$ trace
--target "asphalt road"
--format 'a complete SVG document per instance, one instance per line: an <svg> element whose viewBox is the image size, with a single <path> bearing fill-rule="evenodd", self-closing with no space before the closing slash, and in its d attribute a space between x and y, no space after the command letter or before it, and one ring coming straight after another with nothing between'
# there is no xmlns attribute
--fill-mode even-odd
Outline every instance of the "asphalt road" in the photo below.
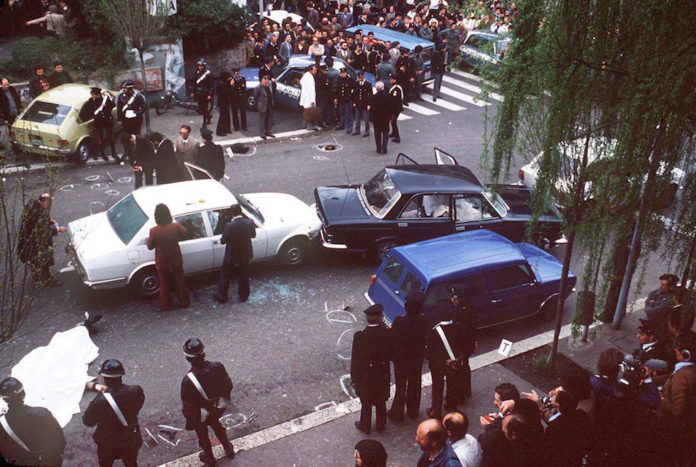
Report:
<svg viewBox="0 0 696 467"><path fill-rule="evenodd" d="M67 329L81 321L85 312L105 315L93 340L100 349L100 356L90 369L91 375L104 358L119 358L126 367L125 382L143 385L147 399L140 417L142 426L170 441L141 449L141 465L154 465L198 450L193 432L181 432L170 439L158 424L184 428L178 386L188 367L180 348L187 338L195 336L206 342L208 359L223 361L234 381L233 402L225 419L231 438L272 426L317 409L324 404L347 400L342 377L348 374L352 332L365 326L361 310L367 306L363 294L377 265L359 255L322 251L318 246L307 264L293 271L268 262L254 265L251 272L251 296L248 302L219 305L212 299L216 274L203 275L190 280L195 294L191 309L160 313L156 300L143 300L129 290L93 291L83 286L75 272L62 274L64 286L48 289L37 298L35 309L18 336L4 349L3 374L27 352L37 346L47 344L54 332ZM237 192L286 192L313 204L313 188L320 185L364 182L385 165L393 163L400 150L420 163L433 161L433 145L450 152L485 181L481 161L484 112L492 112L496 106L460 105L460 111L424 104L420 105L438 113L428 115L406 110L413 117L400 122L402 144L390 143L388 155L377 155L372 137L347 136L342 132L329 132L299 140L259 145L253 155L227 159L225 185ZM52 216L64 225L70 221L108 208L134 188L128 166L104 165L77 168L67 163L60 171L60 181ZM66 428L66 464L94 464L97 451L78 414ZM502 337L514 342L551 328L551 324L528 320L481 332L478 351L485 352L497 348ZM65 264L65 237L57 237L56 271ZM42 189L43 171L29 174L27 185L37 193ZM327 143L340 146L337 152L321 152L316 146ZM580 274L582 254L577 254L572 268ZM84 409L94 395L86 392L80 405ZM288 113L288 118L295 118L295 128L299 127L299 114ZM567 303L566 318L575 301L573 296ZM561 259L563 248L552 251Z"/></svg>

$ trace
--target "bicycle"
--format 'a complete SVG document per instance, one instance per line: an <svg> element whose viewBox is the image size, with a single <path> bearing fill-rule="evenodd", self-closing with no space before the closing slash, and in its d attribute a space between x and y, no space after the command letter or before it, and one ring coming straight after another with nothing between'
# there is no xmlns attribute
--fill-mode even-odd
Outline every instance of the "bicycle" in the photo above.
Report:
<svg viewBox="0 0 696 467"><path fill-rule="evenodd" d="M171 109L175 106L180 107L185 109L187 114L189 110L192 110L199 114L202 114L198 108L198 104L197 100L188 97L184 98L179 97L174 91L174 83L171 81L167 81L168 88L164 95L157 101L155 108L157 115L161 115ZM208 102L209 110L209 115L212 111L213 107L213 101L212 99Z"/></svg>

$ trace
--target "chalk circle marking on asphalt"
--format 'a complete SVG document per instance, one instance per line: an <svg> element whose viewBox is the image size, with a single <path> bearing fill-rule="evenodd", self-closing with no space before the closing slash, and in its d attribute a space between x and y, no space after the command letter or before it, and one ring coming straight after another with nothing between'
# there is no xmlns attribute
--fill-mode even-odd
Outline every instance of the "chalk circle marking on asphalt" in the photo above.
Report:
<svg viewBox="0 0 696 467"><path fill-rule="evenodd" d="M337 143L328 143L320 144L313 146L313 149L317 150L321 152L334 152L342 150L343 146ZM314 160L330 160L327 156L314 156Z"/></svg>
<svg viewBox="0 0 696 467"><path fill-rule="evenodd" d="M99 180L101 176L97 174L93 174L95 175L90 175L85 177L85 181L91 182L95 182Z"/></svg>
<svg viewBox="0 0 696 467"><path fill-rule="evenodd" d="M117 182L120 183L129 183L132 181L132 177L126 176L125 177L121 177L117 179Z"/></svg>
<svg viewBox="0 0 696 467"><path fill-rule="evenodd" d="M90 189L95 190L107 190L109 186L108 184L104 183L95 183L90 186Z"/></svg>
<svg viewBox="0 0 696 467"><path fill-rule="evenodd" d="M226 150L229 158L236 157L250 157L255 155L257 151L257 145L248 145L244 144L243 147L246 151L240 151L238 147L232 146L228 146Z"/></svg>
<svg viewBox="0 0 696 467"><path fill-rule="evenodd" d="M120 195L120 192L116 190L110 189L105 191L105 194L111 196L116 196Z"/></svg>
<svg viewBox="0 0 696 467"><path fill-rule="evenodd" d="M75 184L70 184L62 186L59 189L59 191L69 192L74 191L77 185Z"/></svg>

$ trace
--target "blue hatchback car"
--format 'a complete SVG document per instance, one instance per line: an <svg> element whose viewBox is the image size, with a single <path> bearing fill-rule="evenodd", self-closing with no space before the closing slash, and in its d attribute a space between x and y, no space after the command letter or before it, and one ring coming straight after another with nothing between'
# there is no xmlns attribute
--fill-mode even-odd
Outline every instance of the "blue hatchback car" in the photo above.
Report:
<svg viewBox="0 0 696 467"><path fill-rule="evenodd" d="M415 291L422 291L426 296L423 308L424 315L433 323L437 322L437 304L441 299L450 299L452 287L462 291L477 311L477 328L484 328L536 315L548 319L554 316L558 299L562 265L556 258L537 247L527 243L514 243L498 234L487 229L459 233L393 248L389 251L371 280L366 296L369 302L383 304L385 321L390 325L396 317L405 314L404 305L406 295ZM567 290L569 295L576 282L576 276L570 271Z"/></svg>

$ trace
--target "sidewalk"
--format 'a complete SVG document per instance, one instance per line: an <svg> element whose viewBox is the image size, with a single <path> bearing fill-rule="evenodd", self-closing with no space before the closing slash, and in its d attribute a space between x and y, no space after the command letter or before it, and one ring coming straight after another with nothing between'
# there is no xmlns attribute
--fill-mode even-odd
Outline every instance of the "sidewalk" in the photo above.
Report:
<svg viewBox="0 0 696 467"><path fill-rule="evenodd" d="M388 467L413 466L420 452L414 441L417 425L426 418L425 409L430 406L431 388L430 373L423 375L423 386L420 417L414 421L407 417L405 422L398 424L388 421L386 429L382 434L374 432L368 436L357 431L353 425L359 418L360 403L356 398L338 405L309 414L279 425L233 440L238 454L234 460L223 458L224 453L221 446L216 446L214 450L220 466L244 465L289 467L302 465L353 466L354 445L360 440L366 438L379 440L385 447L388 454ZM503 382L510 382L516 385L521 392L534 389L538 392L547 392L550 388L537 388L497 362L507 359L495 351L471 357L473 397L460 409L470 418L469 433L476 436L482 431L478 421L479 416L493 411L493 394L495 386ZM640 301L639 311L627 314L619 331L612 330L610 324L602 324L593 328L594 337L588 345L578 345L571 340L569 324L562 328L558 351L594 375L598 356L605 348L616 347L628 354L636 347L634 331L643 312ZM551 331L513 344L510 357L541 347L551 342L553 335ZM168 467L201 466L196 453L163 465Z"/></svg>

